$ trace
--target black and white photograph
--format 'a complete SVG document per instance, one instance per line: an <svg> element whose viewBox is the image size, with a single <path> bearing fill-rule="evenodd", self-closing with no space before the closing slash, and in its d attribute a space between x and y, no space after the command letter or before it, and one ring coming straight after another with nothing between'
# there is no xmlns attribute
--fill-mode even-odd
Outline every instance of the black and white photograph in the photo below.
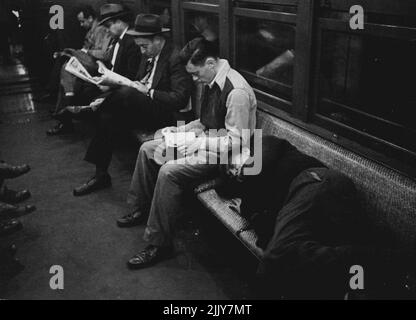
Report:
<svg viewBox="0 0 416 320"><path fill-rule="evenodd" d="M151 319L252 319L286 301L416 300L416 0L0 0L0 303L12 300L135 300Z"/></svg>

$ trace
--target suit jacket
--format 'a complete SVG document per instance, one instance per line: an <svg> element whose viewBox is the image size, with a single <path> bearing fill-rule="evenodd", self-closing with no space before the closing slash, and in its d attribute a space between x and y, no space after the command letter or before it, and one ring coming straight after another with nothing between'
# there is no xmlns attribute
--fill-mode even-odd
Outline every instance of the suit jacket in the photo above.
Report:
<svg viewBox="0 0 416 320"><path fill-rule="evenodd" d="M153 99L154 102L164 106L167 109L171 111L178 111L184 108L188 103L193 87L193 82L191 77L187 72L179 57L179 50L172 45L171 41L167 40L164 47L161 52L157 63L152 85L152 89L154 90ZM145 76L147 59L143 57L135 80L142 80Z"/></svg>
<svg viewBox="0 0 416 320"><path fill-rule="evenodd" d="M120 46L117 55L114 67L114 72L124 76L132 80L134 79L138 71L139 66L141 61L141 53L140 49L136 44L133 37L129 35L125 34L123 38L120 42ZM110 53L110 64L112 58L115 46L114 45Z"/></svg>

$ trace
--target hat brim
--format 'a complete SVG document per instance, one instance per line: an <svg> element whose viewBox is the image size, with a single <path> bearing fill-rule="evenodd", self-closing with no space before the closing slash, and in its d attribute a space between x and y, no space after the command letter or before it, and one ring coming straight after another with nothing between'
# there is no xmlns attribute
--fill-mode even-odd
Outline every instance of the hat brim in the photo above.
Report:
<svg viewBox="0 0 416 320"><path fill-rule="evenodd" d="M159 32L140 32L133 29L128 30L126 34L136 37L145 36L150 36L164 33L169 32L172 30L169 28L161 28L163 29Z"/></svg>
<svg viewBox="0 0 416 320"><path fill-rule="evenodd" d="M123 11L105 18L99 21L98 24L99 25L101 25L108 21L112 19L121 17L126 16L130 13L126 11Z"/></svg>

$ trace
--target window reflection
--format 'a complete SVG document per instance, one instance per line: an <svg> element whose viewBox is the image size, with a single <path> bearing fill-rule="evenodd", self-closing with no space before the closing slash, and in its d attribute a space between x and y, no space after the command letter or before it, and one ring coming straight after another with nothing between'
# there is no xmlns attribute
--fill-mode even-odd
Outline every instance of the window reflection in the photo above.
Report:
<svg viewBox="0 0 416 320"><path fill-rule="evenodd" d="M156 14L161 16L162 23L164 27L166 27L171 28L172 24L171 12L170 1L166 1L166 5L160 4L152 4L150 1L150 13Z"/></svg>
<svg viewBox="0 0 416 320"><path fill-rule="evenodd" d="M202 37L209 41L216 42L218 43L219 33L219 19L217 14L207 13L189 11L185 13L185 38L186 42L198 37Z"/></svg>
<svg viewBox="0 0 416 320"><path fill-rule="evenodd" d="M267 91L271 91L289 99L292 95L293 71L295 56L294 44L295 40L295 27L291 25L287 24L270 21L260 21L250 18L238 18L237 23L236 59L238 68L251 73L256 76L254 80L257 84Z"/></svg>
<svg viewBox="0 0 416 320"><path fill-rule="evenodd" d="M320 72L321 77L320 90L320 98L334 103L322 103L319 111L337 121L401 145L415 144L411 141L406 141L407 137L416 133L416 124L412 116L416 103L416 92L415 77L416 63L414 58L416 54L416 43L404 40L383 38L374 36L357 36L328 31L323 33L322 44L322 56ZM391 131L378 129L380 125L374 125L374 121L387 123L395 130Z"/></svg>

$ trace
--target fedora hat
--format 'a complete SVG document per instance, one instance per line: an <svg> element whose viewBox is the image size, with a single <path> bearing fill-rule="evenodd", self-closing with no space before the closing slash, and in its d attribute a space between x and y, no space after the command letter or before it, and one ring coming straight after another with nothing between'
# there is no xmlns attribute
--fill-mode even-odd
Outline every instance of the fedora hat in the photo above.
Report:
<svg viewBox="0 0 416 320"><path fill-rule="evenodd" d="M117 18L128 15L130 13L126 10L125 10L123 6L119 4L106 4L100 7L100 18L99 25L101 25L107 21L114 18Z"/></svg>
<svg viewBox="0 0 416 320"><path fill-rule="evenodd" d="M163 28L161 19L159 15L151 14L138 14L135 21L134 27L128 30L127 34L138 37L139 36L150 36L160 34L165 32L169 32L171 30L168 28Z"/></svg>

